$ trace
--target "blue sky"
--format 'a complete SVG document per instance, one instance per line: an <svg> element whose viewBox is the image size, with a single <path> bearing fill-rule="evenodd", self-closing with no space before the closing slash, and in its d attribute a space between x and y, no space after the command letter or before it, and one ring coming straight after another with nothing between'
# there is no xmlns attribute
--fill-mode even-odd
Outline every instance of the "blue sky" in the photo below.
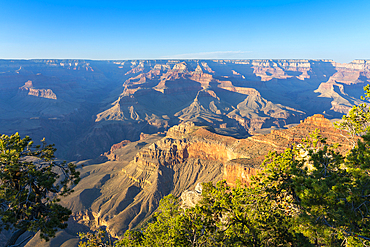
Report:
<svg viewBox="0 0 370 247"><path fill-rule="evenodd" d="M334 0L305 0L215 1L188 0L184 1L169 0L145 1L101 1L21 0L0 0L0 59L62 58L81 59L141 59L188 58L211 59L215 58L246 59L258 59L262 58L281 59L287 58L332 59L338 62L349 62L355 59L370 59L370 1L366 0Z"/></svg>

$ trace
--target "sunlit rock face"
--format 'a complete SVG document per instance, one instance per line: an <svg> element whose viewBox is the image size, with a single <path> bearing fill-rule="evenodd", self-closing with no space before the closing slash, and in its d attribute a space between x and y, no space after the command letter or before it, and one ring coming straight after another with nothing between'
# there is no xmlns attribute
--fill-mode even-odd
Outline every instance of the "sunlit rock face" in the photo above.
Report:
<svg viewBox="0 0 370 247"><path fill-rule="evenodd" d="M320 134L323 138L327 138L327 143L339 143L340 145L339 150L344 154L351 148L351 144L345 136L346 134L335 128L330 120L326 119L322 114L315 114L315 115L308 117L295 127L279 130L271 130L271 133L264 135L256 135L245 139L245 149L249 151L245 152L250 154L248 158L239 158L228 161L225 165L223 178L225 179L230 186L235 186L238 181L242 184L251 184L251 176L255 175L260 171L262 163L266 154L270 151L274 150L282 153L284 149L291 147L291 145L299 143L311 133L317 129L320 129Z"/></svg>
<svg viewBox="0 0 370 247"><path fill-rule="evenodd" d="M20 92L25 92L28 94L26 95L32 96L56 100L57 98L57 97L54 92L50 89L37 89L33 87L32 80L31 82L30 80L26 82L25 85L19 88Z"/></svg>

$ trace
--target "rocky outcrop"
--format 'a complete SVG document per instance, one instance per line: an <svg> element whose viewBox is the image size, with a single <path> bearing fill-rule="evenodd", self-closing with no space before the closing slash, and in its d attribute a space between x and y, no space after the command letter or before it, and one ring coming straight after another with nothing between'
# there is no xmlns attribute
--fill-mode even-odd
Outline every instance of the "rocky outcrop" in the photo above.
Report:
<svg viewBox="0 0 370 247"><path fill-rule="evenodd" d="M340 64L330 60L309 60L305 59L281 60L267 60L215 60L201 61L197 60L123 61L114 62L122 71L121 88L116 88L116 97L112 94L111 104L106 103L96 115L94 129L120 125L119 129L126 128L128 123L134 126L146 126L147 130L140 130L133 140L138 140L140 132L154 133L166 131L171 127L182 122L196 122L212 126L217 133L229 133L240 138L267 128L277 127L282 128L287 125L297 123L309 115L319 113L323 114L328 118L339 118L349 110L353 105L361 103L357 96L362 94L362 87L369 79L368 61L355 61L349 64ZM107 131L106 136L116 142L123 139L130 139L125 135L115 136ZM123 69L127 69L123 75ZM100 150L101 154L106 150Z"/></svg>
<svg viewBox="0 0 370 247"><path fill-rule="evenodd" d="M263 98L257 89L235 84L234 80L225 80L226 76L221 79L211 67L212 65L205 62L183 61L164 61L160 64L151 65L149 61L143 61L139 63L133 63L133 69L140 69L140 71L130 71L127 75L134 74L134 76L126 80L123 85L124 89L119 98L105 111L97 115L96 122L105 121L145 121L160 128L170 127L169 121L162 116L166 116L173 122L193 121L206 122L217 128L224 128L224 126L234 126L250 132L263 126L274 124L278 126L302 119L305 113L296 109L271 102ZM255 66L255 69L269 66L284 71L274 62L251 60L245 65ZM231 70L233 77L237 76L240 80L245 80L246 76L236 70ZM151 105L148 101L152 95L156 95L156 103ZM230 103L229 97L233 98L234 94L240 101ZM157 111L158 107L165 114L159 115ZM184 95L185 91L188 96L193 95L193 100ZM152 116L151 119L156 119L153 123L148 116ZM172 111L181 107L180 111ZM226 62L222 61L216 63L221 64ZM302 64L299 68L306 68ZM256 72L252 72L256 78ZM233 61L226 61L233 64ZM194 101L189 103L189 99ZM171 101L171 105L166 104ZM285 68L289 66L284 64Z"/></svg>
<svg viewBox="0 0 370 247"><path fill-rule="evenodd" d="M165 137L158 135L147 135L142 140L135 142L123 142L111 148L110 156L115 158L101 165L85 165L81 174L83 180L75 187L75 193L62 202L74 211L74 220L91 228L102 226L106 226L108 231L114 236L121 236L126 229L133 228L148 218L156 209L161 198L171 193L179 197L184 191L193 189L197 183L213 181L219 181L222 177L223 163L219 160L226 160L227 154L233 158L232 147L228 147L227 142L235 140L227 138L223 141L218 140L218 135L192 123L186 123L169 130L169 135ZM196 202L194 198L190 201Z"/></svg>
<svg viewBox="0 0 370 247"><path fill-rule="evenodd" d="M248 159L237 159L235 160L229 161L229 162L225 164L224 172L224 176L223 176L229 186L236 186L237 183L248 185L251 183L251 177L257 175L257 174L260 170L260 169L259 165L253 164L248 164Z"/></svg>
<svg viewBox="0 0 370 247"><path fill-rule="evenodd" d="M115 151L122 148L128 144L132 142L128 140L124 140L119 143L112 145L112 146L109 152L106 152L102 155L108 158L109 160L114 161L119 160L119 157L115 154L114 150Z"/></svg>
<svg viewBox="0 0 370 247"><path fill-rule="evenodd" d="M123 140L122 142L115 144L111 147L110 151L111 153L118 149L122 148L128 144L129 143L131 143L131 141L127 140Z"/></svg>
<svg viewBox="0 0 370 247"><path fill-rule="evenodd" d="M338 133L338 130L334 129L333 128L333 123L329 120L325 118L322 114L315 114L315 115L308 117L304 120L300 122L304 124L305 125L311 125L319 127L317 128L322 128L329 129L332 131L330 132Z"/></svg>
<svg viewBox="0 0 370 247"><path fill-rule="evenodd" d="M54 92L50 89L35 89L33 86L32 80L31 82L30 80L26 82L24 86L23 86L18 89L22 92L26 91L28 95L38 97L50 99L56 100L57 98L57 97Z"/></svg>
<svg viewBox="0 0 370 247"><path fill-rule="evenodd" d="M245 157L238 148L238 140L227 137L219 138L220 136L207 130L207 128L195 126L193 123L186 123L170 128L166 137L149 146L136 154L134 159L132 162L139 166L152 167L165 166L172 167L178 164L183 163L188 159L196 159L221 162L224 163L232 159L241 158Z"/></svg>
<svg viewBox="0 0 370 247"><path fill-rule="evenodd" d="M184 191L181 195L181 208L186 209L194 207L200 201L202 197L202 184L198 183L195 188L194 190L188 190Z"/></svg>
<svg viewBox="0 0 370 247"><path fill-rule="evenodd" d="M370 75L370 60L355 60L350 63L346 64L347 63L340 64L342 63L333 63L337 71L337 72L330 77L328 81L331 82L339 82L345 84L343 85L348 85L360 83L366 82L366 80L369 81Z"/></svg>

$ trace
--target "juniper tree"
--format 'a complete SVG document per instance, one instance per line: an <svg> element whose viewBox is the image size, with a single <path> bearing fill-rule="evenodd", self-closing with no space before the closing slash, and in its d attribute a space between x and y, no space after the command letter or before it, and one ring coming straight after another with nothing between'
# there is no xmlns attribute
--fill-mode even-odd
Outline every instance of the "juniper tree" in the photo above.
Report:
<svg viewBox="0 0 370 247"><path fill-rule="evenodd" d="M357 106L356 105L351 108L347 115L342 116L342 121L336 122L335 125L338 128L345 131L345 136L350 136L349 140L352 142L354 148L357 142L355 137L363 135L370 131L370 109L368 104L365 102ZM365 95L360 97L364 101L370 101L370 86L369 84L364 87Z"/></svg>
<svg viewBox="0 0 370 247"><path fill-rule="evenodd" d="M0 140L0 230L4 229L13 231L12 235L5 245L8 246L14 245L19 237L27 231L36 232L41 231L40 237L46 240L53 237L58 229L66 228L66 222L71 214L70 210L58 204L60 197L68 195L72 192L72 187L79 182L79 173L73 163L56 162L54 154L56 150L54 145L47 145L43 139L41 145L34 145L33 141L27 136L22 139L18 133L11 135L1 135Z"/></svg>

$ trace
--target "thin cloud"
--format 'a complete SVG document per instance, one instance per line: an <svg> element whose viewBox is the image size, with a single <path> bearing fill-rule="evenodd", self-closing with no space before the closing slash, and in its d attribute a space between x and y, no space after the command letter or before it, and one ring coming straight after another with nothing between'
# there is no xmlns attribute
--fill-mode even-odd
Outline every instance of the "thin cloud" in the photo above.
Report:
<svg viewBox="0 0 370 247"><path fill-rule="evenodd" d="M170 56L162 57L162 58L166 59L170 59L174 58L179 59L226 59L241 58L242 56L243 55L247 53L252 53L249 51L216 51L212 52L203 52L195 53L179 54Z"/></svg>

